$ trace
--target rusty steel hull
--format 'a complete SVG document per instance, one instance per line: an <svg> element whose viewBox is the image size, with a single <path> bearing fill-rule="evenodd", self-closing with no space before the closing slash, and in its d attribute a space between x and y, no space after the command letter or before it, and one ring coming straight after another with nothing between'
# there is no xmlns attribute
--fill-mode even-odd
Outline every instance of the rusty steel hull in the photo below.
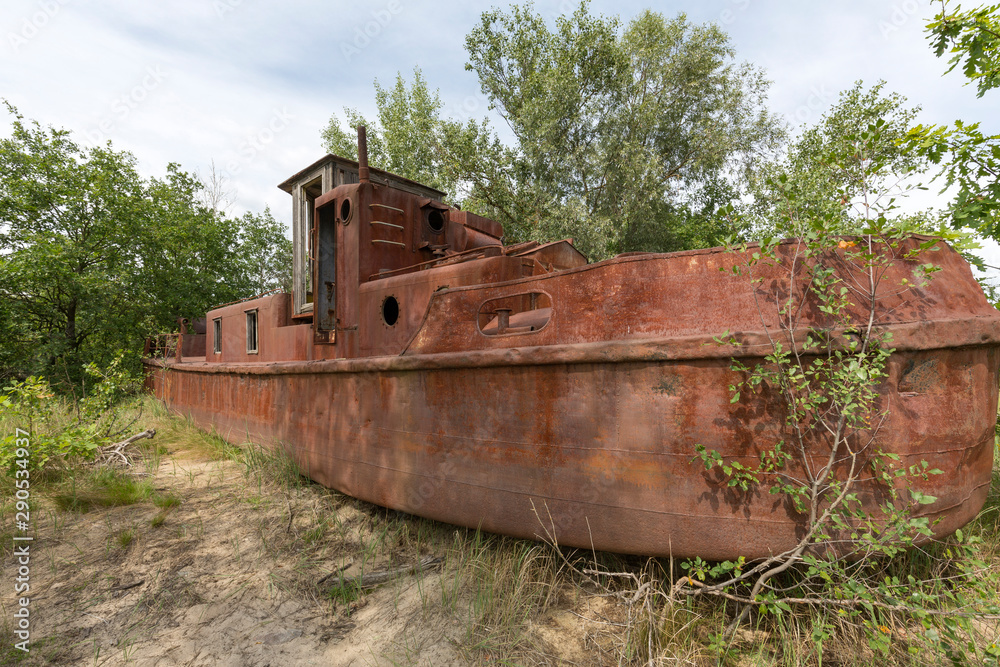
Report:
<svg viewBox="0 0 1000 667"><path fill-rule="evenodd" d="M542 346L504 339L496 345L480 334L479 349L462 349L455 321L435 332L435 310L475 313L485 299L537 289L552 295L557 306L570 303L572 284L580 291L573 308L596 311L625 289L625 282L608 288L607 278L626 265L627 275L689 273L696 264L719 263L722 251L624 259L587 267L560 284L559 274L434 293L423 321L401 353L367 358L235 363L148 361L149 380L156 397L232 442L252 439L281 444L311 479L363 500L440 521L531 539L549 532L563 545L639 554L717 559L756 558L790 549L803 535L803 518L765 489L740 494L693 460L697 444L749 465L783 436L784 405L767 391L732 402L729 386L739 380L731 357L752 365L766 353L767 328L734 291L731 312L680 313L697 307L686 292L672 301L669 281L665 284L646 289L646 304L617 339L587 340L563 321L563 344L554 314ZM946 250L939 284L891 304L882 330L893 334L894 351L880 389L879 408L886 416L878 431L880 449L899 455L905 467L923 461L946 473L907 481L938 500L917 510L931 520L935 535L947 535L973 518L985 502L991 481L1000 361L998 321L955 252ZM693 328L673 335L657 335L650 323L672 306ZM718 345L719 322L741 318L759 325L740 328L741 347ZM872 509L884 490L868 477L858 483L861 495ZM708 302L735 284L731 276L701 286ZM588 276L605 281L603 294L588 283ZM816 443L815 461L825 458L822 443Z"/></svg>
<svg viewBox="0 0 1000 667"><path fill-rule="evenodd" d="M755 414L767 407L731 405L727 385L736 379L723 361L632 361L628 362L409 369L338 370L213 373L193 368L156 370L155 393L169 405L232 441L252 439L283 444L307 475L321 484L373 503L454 524L522 537L536 537L552 521L560 544L637 554L691 556L719 559L761 556L793 546L801 530L797 517L765 495L750 502L706 477L692 459L695 444L704 444L728 457L756 458L748 442L776 434ZM997 394L997 349L976 349L896 354L890 365L890 384L910 365L952 367L934 379L947 389L908 397L895 392L888 398L894 409L882 444L886 451L901 453L907 466L922 460L949 473L924 481L922 490L940 498L928 513L938 534L947 534L971 520L983 505L989 488Z"/></svg>

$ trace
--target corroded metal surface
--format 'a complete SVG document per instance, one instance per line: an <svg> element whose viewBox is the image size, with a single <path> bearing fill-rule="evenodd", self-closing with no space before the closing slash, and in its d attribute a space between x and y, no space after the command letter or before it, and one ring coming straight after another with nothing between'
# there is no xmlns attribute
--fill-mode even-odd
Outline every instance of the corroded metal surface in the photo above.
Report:
<svg viewBox="0 0 1000 667"><path fill-rule="evenodd" d="M750 465L782 435L783 405L767 392L730 403L731 356L752 363L767 351L767 335L778 329L766 294L786 294L787 278L777 269L766 275L763 307L759 311L747 281L723 270L741 257L718 250L629 257L562 271L534 273L535 267L505 255L438 267L358 285L370 311L389 293L424 312L399 324L406 333L361 343L366 356L217 363L191 359L152 366L155 391L169 406L237 441L249 436L283 444L314 480L364 500L443 521L523 537L541 535L543 522L563 544L623 552L712 558L757 557L789 548L802 533L801 517L767 494L739 494L692 461L697 443ZM923 461L948 472L918 483L939 501L923 509L939 534L948 534L971 519L982 506L989 488L1000 360L998 320L959 255L944 246L932 258L942 269L927 286L903 291L893 288L927 257L898 261L884 278L880 327L893 333L895 348L880 395L888 416L879 435L883 450L900 454L905 465ZM526 302L525 294L548 294L552 314L540 329L493 336L483 333L481 306L497 300ZM743 345L718 345L712 338L728 329ZM862 495L875 500L879 487L866 480ZM822 443L815 443L817 461L826 455ZM359 317L380 317L361 306Z"/></svg>
<svg viewBox="0 0 1000 667"><path fill-rule="evenodd" d="M633 553L721 558L762 555L790 547L799 532L799 520L770 496L744 498L690 462L697 442L752 464L760 444L777 435L780 407L756 402L730 405L727 384L735 379L724 360L713 361L597 363L335 372L236 375L159 370L157 394L175 408L234 440L250 437L283 442L309 476L323 484L371 502L452 523L525 537L536 536L550 516L561 544ZM935 530L945 535L970 520L985 501L992 462L997 352L984 348L899 354L893 359L888 386L899 382L908 366L933 360L943 372L932 392L910 396L893 391L889 398L891 415L882 444L887 451L902 452L907 465L922 460L949 472L923 482L923 490L941 499L929 509L930 517L944 519Z"/></svg>

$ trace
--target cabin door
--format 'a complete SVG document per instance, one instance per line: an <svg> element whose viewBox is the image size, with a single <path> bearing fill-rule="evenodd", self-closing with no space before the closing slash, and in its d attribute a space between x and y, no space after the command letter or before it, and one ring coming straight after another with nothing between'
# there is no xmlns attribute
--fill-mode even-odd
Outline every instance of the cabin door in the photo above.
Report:
<svg viewBox="0 0 1000 667"><path fill-rule="evenodd" d="M317 228L316 257L316 280L314 286L314 316L316 324L316 331L334 331L336 324L336 264L337 260L336 221L336 212L335 201L316 209Z"/></svg>

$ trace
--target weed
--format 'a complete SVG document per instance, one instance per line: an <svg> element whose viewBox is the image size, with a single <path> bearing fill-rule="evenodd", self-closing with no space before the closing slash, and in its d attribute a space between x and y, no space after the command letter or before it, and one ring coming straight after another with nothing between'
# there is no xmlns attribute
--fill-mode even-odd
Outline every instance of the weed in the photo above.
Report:
<svg viewBox="0 0 1000 667"><path fill-rule="evenodd" d="M456 534L455 549L451 557L456 566L456 578L451 585L459 582L469 598L466 633L469 646L473 652L499 660L516 659L518 655L532 650L532 642L528 632L528 622L534 615L544 612L554 600L560 566L549 548L543 544L475 532L465 540ZM454 587L450 594L452 601L460 597Z"/></svg>
<svg viewBox="0 0 1000 667"><path fill-rule="evenodd" d="M272 503L271 499L262 494L260 495L253 495L245 499L245 502L253 508L258 510L268 508Z"/></svg>
<svg viewBox="0 0 1000 667"><path fill-rule="evenodd" d="M128 528L118 532L115 536L115 540L122 549L126 549L133 543L137 536L137 531L133 528Z"/></svg>
<svg viewBox="0 0 1000 667"><path fill-rule="evenodd" d="M151 444L146 440L139 446L140 458L143 463L145 473L151 476L156 474L159 469L161 463L162 457L169 454L169 449L161 444Z"/></svg>
<svg viewBox="0 0 1000 667"><path fill-rule="evenodd" d="M330 600L343 604L350 612L350 605L362 597L362 591L355 581L347 581L340 579L338 583L327 589L327 596Z"/></svg>
<svg viewBox="0 0 1000 667"><path fill-rule="evenodd" d="M272 448L266 448L258 444L248 442L243 445L242 454L239 460L243 463L245 477L256 479L259 486L267 482L288 488L297 488L308 482L303 477L300 470L294 461L282 447Z"/></svg>
<svg viewBox="0 0 1000 667"><path fill-rule="evenodd" d="M15 629L12 620L5 615L0 622L0 665L12 665L17 664L29 657L29 653L21 650L15 647L16 642L23 641L15 636ZM35 649L34 643L29 648Z"/></svg>
<svg viewBox="0 0 1000 667"><path fill-rule="evenodd" d="M181 504L181 498L171 493L166 494L157 494L153 496L153 503L158 507L165 510L173 508Z"/></svg>
<svg viewBox="0 0 1000 667"><path fill-rule="evenodd" d="M312 545L322 541L326 536L329 530L329 523L326 517L321 517L317 524L308 530L303 534L302 538L306 545Z"/></svg>
<svg viewBox="0 0 1000 667"><path fill-rule="evenodd" d="M68 487L53 495L53 501L60 510L84 513L96 507L109 507L130 505L149 499L155 493L151 480L139 480L129 474L109 469L87 470L71 476Z"/></svg>

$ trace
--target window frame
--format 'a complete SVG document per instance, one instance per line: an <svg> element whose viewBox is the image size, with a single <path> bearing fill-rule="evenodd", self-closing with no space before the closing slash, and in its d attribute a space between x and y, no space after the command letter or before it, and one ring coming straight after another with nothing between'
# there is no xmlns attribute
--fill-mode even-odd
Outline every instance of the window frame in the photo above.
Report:
<svg viewBox="0 0 1000 667"><path fill-rule="evenodd" d="M248 355L253 354L259 354L259 320L258 309L254 308L249 310L244 311L246 316L246 352Z"/></svg>
<svg viewBox="0 0 1000 667"><path fill-rule="evenodd" d="M222 348L222 337L221 328L222 318L213 318L213 354L217 355L221 354Z"/></svg>

